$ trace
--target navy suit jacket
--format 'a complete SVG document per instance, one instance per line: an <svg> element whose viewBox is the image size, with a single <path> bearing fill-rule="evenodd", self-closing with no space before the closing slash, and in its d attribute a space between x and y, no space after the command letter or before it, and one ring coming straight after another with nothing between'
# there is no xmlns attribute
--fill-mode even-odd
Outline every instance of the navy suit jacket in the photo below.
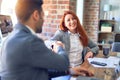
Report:
<svg viewBox="0 0 120 80"><path fill-rule="evenodd" d="M2 66L1 79L4 80L48 80L48 69L60 71L64 71L68 69L69 63L69 61L67 55L63 49L61 48L57 54L48 49L45 45L42 39L39 38L31 33L29 29L25 26L19 23L18 23L13 31L8 37L3 45L2 50Z"/></svg>

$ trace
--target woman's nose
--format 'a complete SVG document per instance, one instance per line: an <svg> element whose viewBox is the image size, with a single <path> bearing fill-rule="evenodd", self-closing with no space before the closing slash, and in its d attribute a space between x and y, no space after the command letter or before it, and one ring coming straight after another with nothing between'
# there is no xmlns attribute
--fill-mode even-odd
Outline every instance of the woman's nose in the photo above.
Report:
<svg viewBox="0 0 120 80"><path fill-rule="evenodd" d="M74 23L74 20L71 20L71 23Z"/></svg>

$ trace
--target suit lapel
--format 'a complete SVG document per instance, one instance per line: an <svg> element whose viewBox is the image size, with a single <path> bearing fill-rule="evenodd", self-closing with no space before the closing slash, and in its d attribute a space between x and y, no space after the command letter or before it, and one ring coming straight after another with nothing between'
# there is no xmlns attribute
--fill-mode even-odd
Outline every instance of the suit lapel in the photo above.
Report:
<svg viewBox="0 0 120 80"><path fill-rule="evenodd" d="M70 49L70 36L68 32L65 32L63 39L65 43L65 44L68 52Z"/></svg>

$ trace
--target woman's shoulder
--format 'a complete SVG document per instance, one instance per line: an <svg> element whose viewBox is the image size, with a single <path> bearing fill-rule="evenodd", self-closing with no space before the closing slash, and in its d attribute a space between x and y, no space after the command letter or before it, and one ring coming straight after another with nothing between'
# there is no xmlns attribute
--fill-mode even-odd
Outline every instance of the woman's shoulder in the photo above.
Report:
<svg viewBox="0 0 120 80"><path fill-rule="evenodd" d="M58 30L57 29L56 34L65 34L66 32L62 30Z"/></svg>
<svg viewBox="0 0 120 80"><path fill-rule="evenodd" d="M51 39L54 40L58 40L62 39L65 34L65 32L61 30L57 30Z"/></svg>

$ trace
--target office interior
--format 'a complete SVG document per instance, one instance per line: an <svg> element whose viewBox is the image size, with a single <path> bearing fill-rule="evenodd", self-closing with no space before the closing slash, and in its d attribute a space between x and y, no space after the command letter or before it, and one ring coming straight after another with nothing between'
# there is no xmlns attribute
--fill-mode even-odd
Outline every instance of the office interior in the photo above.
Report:
<svg viewBox="0 0 120 80"><path fill-rule="evenodd" d="M80 22L87 32L87 34L99 47L101 52L103 50L103 46L108 45L110 45L110 52L117 52L117 55L120 59L120 4L120 0L43 0L44 2L43 6L43 10L45 15L44 20L43 29L42 33L36 35L44 40L50 39L54 34L57 29L58 31L60 20L65 10L71 10L76 13L79 18ZM7 19L5 20L9 22L9 28L7 33L5 30L0 30L1 34L0 35L0 43L1 41L0 47L2 44L2 43L5 39L11 32L13 30L14 26L17 22L16 15L15 17L14 7L17 0L0 0L0 28L2 25L2 19Z"/></svg>
<svg viewBox="0 0 120 80"><path fill-rule="evenodd" d="M116 39L115 36L115 35L120 33L120 16L119 11L120 13L120 7L119 5L120 1L118 0L115 1L111 0L85 0L87 1L81 0L66 0L64 1L60 0L54 1L56 0L42 0L44 1L43 8L45 15L44 19L45 19L44 25L43 26L43 30L42 34L37 34L40 36L46 36L45 39L51 38L57 29L58 29L61 17L65 10L71 10L75 12L79 18L80 21L83 26L87 32L89 37L95 42L98 43L111 43L115 41L114 39ZM16 0L10 0L12 1L6 0L0 0L0 5L1 3L0 9L1 7L0 11L1 15L6 15L11 17L13 26L17 23L17 19L16 19L14 11L14 7L16 2ZM106 23L110 24L110 31L100 31L105 28L103 26L101 29L101 24L105 25L103 24ZM107 29L109 28L108 26ZM9 2L9 6L8 4ZM105 36L104 34L105 32Z"/></svg>

